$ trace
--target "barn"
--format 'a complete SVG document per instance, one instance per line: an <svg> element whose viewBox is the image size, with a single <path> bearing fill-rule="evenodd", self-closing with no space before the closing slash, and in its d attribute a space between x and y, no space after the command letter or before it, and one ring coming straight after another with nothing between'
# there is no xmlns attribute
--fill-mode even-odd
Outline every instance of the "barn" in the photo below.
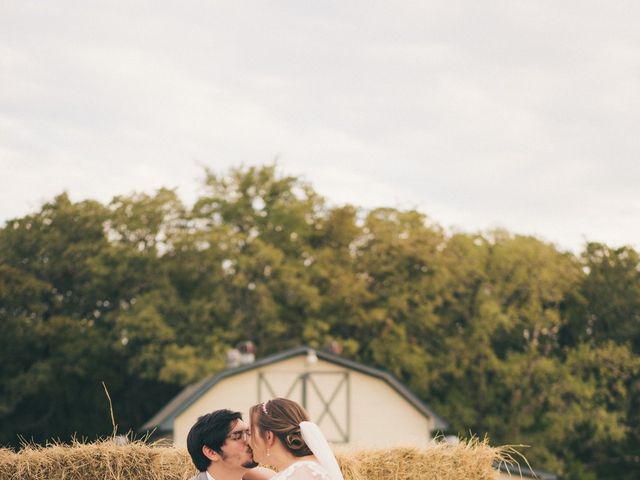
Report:
<svg viewBox="0 0 640 480"><path fill-rule="evenodd" d="M241 411L246 419L251 405L276 397L286 397L297 401L303 405L331 442L337 445L361 447L382 447L403 444L425 445L438 432L447 429L447 423L389 373L344 358L335 354L306 347L298 347L262 358L254 362L227 369L207 377L183 390L141 428L142 431L155 431L154 435L172 439L176 446L185 446L187 433L199 416L220 408L228 408Z"/></svg>

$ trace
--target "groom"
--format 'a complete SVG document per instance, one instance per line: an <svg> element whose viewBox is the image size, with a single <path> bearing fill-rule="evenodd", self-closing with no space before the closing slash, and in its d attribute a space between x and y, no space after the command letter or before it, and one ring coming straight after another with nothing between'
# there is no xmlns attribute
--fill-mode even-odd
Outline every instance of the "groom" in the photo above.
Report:
<svg viewBox="0 0 640 480"><path fill-rule="evenodd" d="M250 435L249 427L242 419L241 412L235 412L225 409L221 409L200 417L190 430L187 439L187 448L194 464L200 473L190 480L269 480L275 473L271 470L261 467L254 461L252 451L249 445Z"/></svg>

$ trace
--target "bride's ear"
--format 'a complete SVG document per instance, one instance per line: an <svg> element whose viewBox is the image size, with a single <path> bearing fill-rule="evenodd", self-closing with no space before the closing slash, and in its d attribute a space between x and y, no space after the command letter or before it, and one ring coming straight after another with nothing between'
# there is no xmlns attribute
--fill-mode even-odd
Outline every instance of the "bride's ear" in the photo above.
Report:
<svg viewBox="0 0 640 480"><path fill-rule="evenodd" d="M274 444L275 440L275 434L271 431L267 430L269 431L266 431L266 443L271 446Z"/></svg>

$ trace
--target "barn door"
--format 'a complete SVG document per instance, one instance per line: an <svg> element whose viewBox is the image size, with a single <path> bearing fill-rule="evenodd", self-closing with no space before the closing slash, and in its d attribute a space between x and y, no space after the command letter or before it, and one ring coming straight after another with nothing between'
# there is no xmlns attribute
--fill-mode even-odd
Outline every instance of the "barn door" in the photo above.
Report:
<svg viewBox="0 0 640 480"><path fill-rule="evenodd" d="M350 412L349 408L350 396L349 372L325 372L319 371L299 374L288 372L258 372L258 402L263 402L271 398L284 397L299 402L309 413L311 418L323 431L328 440L334 443L348 443L350 431Z"/></svg>

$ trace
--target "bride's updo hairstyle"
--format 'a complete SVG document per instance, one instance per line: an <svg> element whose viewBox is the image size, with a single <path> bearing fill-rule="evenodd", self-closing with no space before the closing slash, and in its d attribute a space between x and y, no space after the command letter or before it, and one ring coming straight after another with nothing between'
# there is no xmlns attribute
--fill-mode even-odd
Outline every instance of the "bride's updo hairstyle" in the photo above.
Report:
<svg viewBox="0 0 640 480"><path fill-rule="evenodd" d="M277 398L256 405L250 408L250 415L253 431L256 424L260 430L251 434L259 433L263 440L266 436L266 431L272 431L286 449L295 456L300 457L313 454L302 438L299 424L303 421L309 421L309 416L305 409L297 403L291 400L283 398Z"/></svg>

